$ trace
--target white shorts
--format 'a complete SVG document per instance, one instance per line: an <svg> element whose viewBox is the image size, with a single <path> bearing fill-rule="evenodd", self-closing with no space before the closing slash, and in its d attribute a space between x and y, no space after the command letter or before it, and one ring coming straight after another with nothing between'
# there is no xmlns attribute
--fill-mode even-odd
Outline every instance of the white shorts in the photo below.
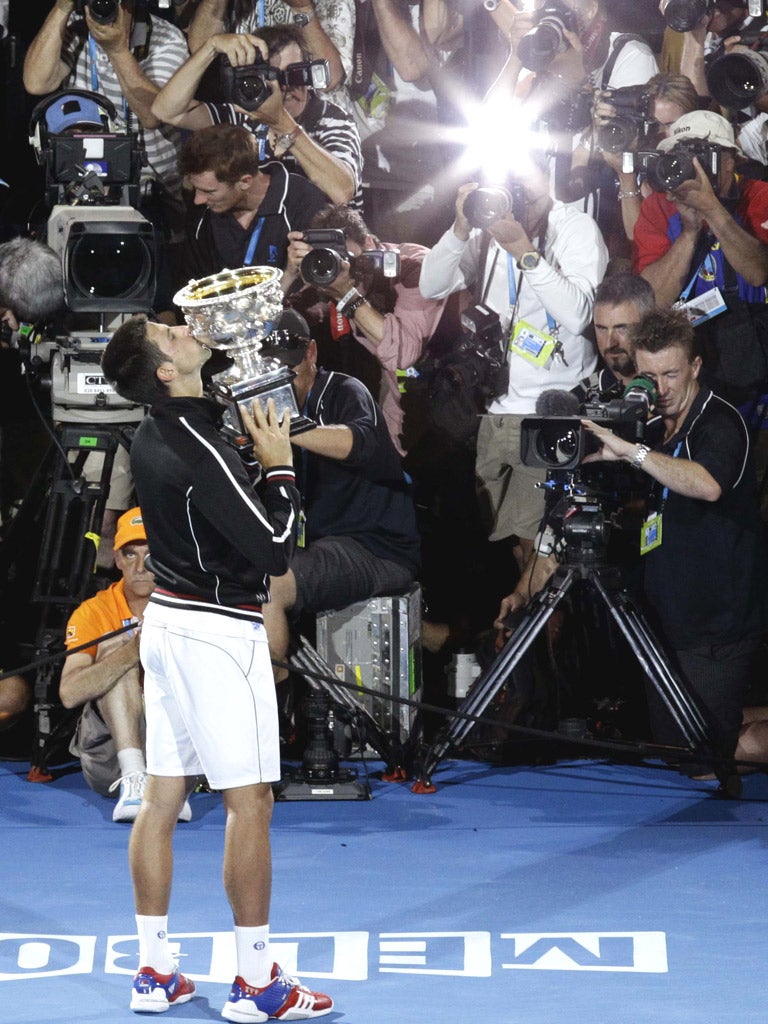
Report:
<svg viewBox="0 0 768 1024"><path fill-rule="evenodd" d="M146 751L148 773L168 777L205 775L211 788L219 790L280 780L280 751L276 694L265 628L257 622L239 620L222 614L165 607L149 601L141 632L140 653L145 672L144 687L147 732Z"/></svg>

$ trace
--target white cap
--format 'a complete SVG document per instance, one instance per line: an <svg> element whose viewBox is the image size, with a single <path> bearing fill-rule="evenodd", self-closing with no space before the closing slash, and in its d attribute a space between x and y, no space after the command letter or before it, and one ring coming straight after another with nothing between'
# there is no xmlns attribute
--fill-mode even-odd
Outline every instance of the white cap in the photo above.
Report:
<svg viewBox="0 0 768 1024"><path fill-rule="evenodd" d="M669 136L658 143L657 149L664 152L671 150L674 146L689 139L694 139L704 141L710 144L737 151L742 152L735 138L733 127L724 117L712 111L702 110L697 110L683 115L672 124Z"/></svg>

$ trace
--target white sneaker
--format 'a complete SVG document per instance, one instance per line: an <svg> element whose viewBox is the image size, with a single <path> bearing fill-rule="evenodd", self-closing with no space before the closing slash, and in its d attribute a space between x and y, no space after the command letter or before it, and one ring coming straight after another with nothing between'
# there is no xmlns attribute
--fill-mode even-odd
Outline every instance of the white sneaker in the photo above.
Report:
<svg viewBox="0 0 768 1024"><path fill-rule="evenodd" d="M115 822L131 822L135 820L142 802L146 781L146 772L132 772L115 781L110 787L109 793L120 786L120 793L113 812L112 819Z"/></svg>
<svg viewBox="0 0 768 1024"><path fill-rule="evenodd" d="M184 804L180 812L179 811L178 821L183 822L189 822L192 818L192 812L190 804L188 798Z"/></svg>

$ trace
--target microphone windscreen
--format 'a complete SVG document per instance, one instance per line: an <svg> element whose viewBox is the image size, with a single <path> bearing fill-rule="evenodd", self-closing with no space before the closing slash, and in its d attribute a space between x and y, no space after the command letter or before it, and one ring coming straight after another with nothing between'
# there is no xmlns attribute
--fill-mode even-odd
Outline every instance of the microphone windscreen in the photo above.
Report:
<svg viewBox="0 0 768 1024"><path fill-rule="evenodd" d="M535 407L536 414L540 416L575 416L579 414L580 404L578 397L571 392L559 389L547 389L538 396Z"/></svg>

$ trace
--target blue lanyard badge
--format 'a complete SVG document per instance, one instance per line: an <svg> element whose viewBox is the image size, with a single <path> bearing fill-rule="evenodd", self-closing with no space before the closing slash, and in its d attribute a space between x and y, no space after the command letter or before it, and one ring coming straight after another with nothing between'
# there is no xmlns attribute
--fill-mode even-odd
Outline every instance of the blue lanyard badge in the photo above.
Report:
<svg viewBox="0 0 768 1024"><path fill-rule="evenodd" d="M252 265L252 261L265 220L262 216L257 221L252 231L247 250L244 259L244 265L248 266Z"/></svg>
<svg viewBox="0 0 768 1024"><path fill-rule="evenodd" d="M683 310L694 327L725 311L727 307L719 288L715 285L717 266L714 256L710 250L696 270L674 307ZM706 281L711 281L713 285L710 289L691 297L696 281L700 276Z"/></svg>

